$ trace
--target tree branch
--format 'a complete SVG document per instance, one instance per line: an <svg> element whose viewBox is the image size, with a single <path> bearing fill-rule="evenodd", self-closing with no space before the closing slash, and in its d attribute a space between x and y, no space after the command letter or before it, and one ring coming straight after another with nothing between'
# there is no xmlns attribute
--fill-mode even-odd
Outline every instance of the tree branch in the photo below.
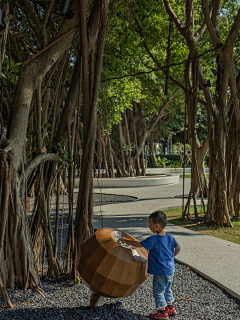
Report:
<svg viewBox="0 0 240 320"><path fill-rule="evenodd" d="M198 102L205 106L206 106L206 101L205 101L200 98L198 98Z"/></svg>
<svg viewBox="0 0 240 320"><path fill-rule="evenodd" d="M6 26L5 32L2 35L2 31L1 33L0 31L2 39L0 38L1 51L0 52L0 74L2 71L2 65L5 58L5 54L6 50L7 40L9 28L9 22L10 18L9 13L9 5L5 5L3 9L3 21L5 22Z"/></svg>
<svg viewBox="0 0 240 320"><path fill-rule="evenodd" d="M163 0L164 2L165 7L168 14L171 20L173 20L177 28L184 38L186 38L186 32L185 27L183 27L180 21L170 5L168 0Z"/></svg>
<svg viewBox="0 0 240 320"><path fill-rule="evenodd" d="M35 126L36 136L37 148L37 152L39 155L42 151L42 146L43 140L42 142L41 125L41 108L42 110L41 103L41 83L39 83L39 84L36 91L36 99L33 104L34 104L34 108Z"/></svg>
<svg viewBox="0 0 240 320"><path fill-rule="evenodd" d="M163 72L166 76L167 72L161 68L163 68L161 65L153 55L149 48L148 47L144 38L143 32L141 27L136 17L134 17L134 19L138 27L140 36L142 37L142 40L145 48L147 52L153 61L162 72ZM176 80L171 76L169 74L169 79L175 84L182 89L182 90L187 91L187 90L181 83ZM156 69L155 71L157 71Z"/></svg>
<svg viewBox="0 0 240 320"><path fill-rule="evenodd" d="M35 59L40 55L49 49L62 40L66 37L78 30L78 27L76 27L70 30L66 33L62 35L62 36L58 38L53 42L51 43L36 54L27 60L21 65L21 69L27 64L31 61Z"/></svg>
<svg viewBox="0 0 240 320"><path fill-rule="evenodd" d="M15 30L18 34L20 38L20 41L25 50L26 53L29 58L30 54L30 53L28 48L25 42L19 29L18 30L18 25L14 17L14 16L13 14L13 19Z"/></svg>
<svg viewBox="0 0 240 320"><path fill-rule="evenodd" d="M20 12L23 11L29 24L29 28L32 32L36 38L39 45L41 48L42 38L41 40L41 35L39 31L34 24L31 18L30 16L29 18L29 11L27 10L27 6L21 6L19 3L19 8L21 8L21 11L19 9L18 12L19 16L21 16L22 12ZM41 31L41 25L39 25L37 24L40 29Z"/></svg>
<svg viewBox="0 0 240 320"><path fill-rule="evenodd" d="M45 76L55 63L68 49L74 38L75 33L78 29L79 17L78 18L79 5L77 1L74 6L75 16L70 20L65 20L59 29L58 33L55 37L55 41L54 41L35 56L29 60L27 62L20 70L18 85L13 107L12 118L9 135L9 142L13 149L13 161L15 170L18 170L20 166L20 159L16 154L22 154L22 150L26 140L26 132L28 124L28 119L33 93Z"/></svg>
<svg viewBox="0 0 240 320"><path fill-rule="evenodd" d="M211 93L208 87L204 87L205 81L206 83L202 69L200 65L199 61L198 59L198 63L197 74L198 80L200 85L203 90L203 91L205 98L206 102L202 101L203 100L198 99L200 103L201 103L211 110L211 114L214 114L216 110L216 108L214 104L213 105L213 101Z"/></svg>
<svg viewBox="0 0 240 320"><path fill-rule="evenodd" d="M19 49L18 44L18 43L15 36L12 33L12 31L9 31L9 33L10 39L13 45L14 49L15 56L18 63L21 63L22 61L22 60Z"/></svg>
<svg viewBox="0 0 240 320"><path fill-rule="evenodd" d="M47 23L49 19L50 14L55 1L56 0L51 0L51 2L52 3L48 4L47 10L45 14L44 18L42 22L42 27L45 28L46 28Z"/></svg>
<svg viewBox="0 0 240 320"><path fill-rule="evenodd" d="M213 28L214 27L215 29L218 37L220 40L220 36L218 26L219 19L220 15L221 1L222 0L214 0L212 1L213 5L213 9L214 13L212 17Z"/></svg>
<svg viewBox="0 0 240 320"><path fill-rule="evenodd" d="M32 7L28 0L24 0L25 4L27 8L31 14L31 15L35 21L41 31L41 22L38 16L35 11Z"/></svg>
<svg viewBox="0 0 240 320"><path fill-rule="evenodd" d="M202 149L203 154L206 155L207 152L209 148L209 138L207 135L207 137L203 143L201 147Z"/></svg>
<svg viewBox="0 0 240 320"><path fill-rule="evenodd" d="M231 29L231 30L225 43L225 46L228 47L227 50L229 50L229 48L231 53L232 55L233 48L237 35L238 32L240 27L240 10L239 8L238 14Z"/></svg>
<svg viewBox="0 0 240 320"><path fill-rule="evenodd" d="M59 154L57 153L43 153L34 158L31 162L25 169L25 175L26 179L27 179L31 172L36 168L42 163L48 161L54 161L60 163L61 163Z"/></svg>
<svg viewBox="0 0 240 320"><path fill-rule="evenodd" d="M202 0L202 8L207 26L213 45L220 55L222 58L223 52L223 51L220 44L220 37L219 39L216 29L216 25L214 28L214 25L212 21L210 13L210 9L208 5L208 0ZM216 14L217 9L215 5L212 12L212 16L213 18Z"/></svg>
<svg viewBox="0 0 240 320"><path fill-rule="evenodd" d="M148 130L147 134L150 134L154 128L156 124L159 120L160 119L162 114L164 110L170 103L173 99L175 99L180 89L178 89L172 96L172 97L167 100L160 109L158 114L155 120L151 126Z"/></svg>
<svg viewBox="0 0 240 320"><path fill-rule="evenodd" d="M57 132L55 136L53 145L57 142L64 133L68 119L71 119L73 111L78 99L80 104L83 96L82 92L83 91L79 92L81 87L82 81L82 57L81 50L79 50L76 61L74 67L73 74L65 103L65 105L61 115L60 124L58 127ZM88 27L89 32L88 33L88 54L93 49L96 43L99 29L99 24L101 9L102 5L100 1L95 1L89 18Z"/></svg>
<svg viewBox="0 0 240 320"><path fill-rule="evenodd" d="M203 23L194 36L194 39L197 44L198 41L201 37L205 31L207 27L206 21L205 19ZM212 17L213 5L211 2L209 9L210 17Z"/></svg>
<svg viewBox="0 0 240 320"><path fill-rule="evenodd" d="M8 153L12 150L12 146L10 144L6 146L3 150L4 152Z"/></svg>
<svg viewBox="0 0 240 320"><path fill-rule="evenodd" d="M173 21L170 20L169 29L168 43L167 54L167 65L170 65L171 61L171 50L172 42L173 26ZM166 71L165 89L165 93L164 93L167 97L168 93L168 86L170 69L169 67Z"/></svg>
<svg viewBox="0 0 240 320"><path fill-rule="evenodd" d="M192 26L193 28L192 22L193 14L192 10L193 12L193 0L186 0L185 3L186 4L185 7L186 7L185 11L186 21L185 28L187 31L191 31Z"/></svg>

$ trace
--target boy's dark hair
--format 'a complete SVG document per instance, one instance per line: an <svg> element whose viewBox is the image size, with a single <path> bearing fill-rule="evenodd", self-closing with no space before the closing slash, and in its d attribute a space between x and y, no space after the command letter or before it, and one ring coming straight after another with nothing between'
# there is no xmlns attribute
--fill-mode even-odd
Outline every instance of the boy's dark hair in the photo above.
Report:
<svg viewBox="0 0 240 320"><path fill-rule="evenodd" d="M164 228L166 227L167 223L167 219L165 213L161 211L156 211L152 213L150 213L152 214L148 217L151 218L154 224L159 224Z"/></svg>

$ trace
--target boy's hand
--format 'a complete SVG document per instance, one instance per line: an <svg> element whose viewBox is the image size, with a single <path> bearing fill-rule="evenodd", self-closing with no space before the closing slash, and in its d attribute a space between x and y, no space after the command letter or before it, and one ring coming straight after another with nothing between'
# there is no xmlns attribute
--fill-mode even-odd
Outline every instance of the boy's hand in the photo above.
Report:
<svg viewBox="0 0 240 320"><path fill-rule="evenodd" d="M127 241L125 241L129 239L123 237L119 240L123 243L127 243Z"/></svg>
<svg viewBox="0 0 240 320"><path fill-rule="evenodd" d="M174 253L174 257L179 253L181 249L179 244L175 249Z"/></svg>
<svg viewBox="0 0 240 320"><path fill-rule="evenodd" d="M125 243L133 247L142 247L142 246L139 241L130 240L126 238L123 237L119 240L123 243Z"/></svg>

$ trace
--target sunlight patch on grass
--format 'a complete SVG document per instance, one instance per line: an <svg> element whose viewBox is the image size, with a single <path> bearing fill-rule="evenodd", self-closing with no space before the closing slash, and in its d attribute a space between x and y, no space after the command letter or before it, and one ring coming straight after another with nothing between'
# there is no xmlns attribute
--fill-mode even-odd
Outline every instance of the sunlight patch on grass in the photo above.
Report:
<svg viewBox="0 0 240 320"><path fill-rule="evenodd" d="M185 174L185 178L191 178L191 175L187 174L186 176ZM209 174L206 174L206 178L209 179ZM183 175L180 175L180 178L183 178Z"/></svg>

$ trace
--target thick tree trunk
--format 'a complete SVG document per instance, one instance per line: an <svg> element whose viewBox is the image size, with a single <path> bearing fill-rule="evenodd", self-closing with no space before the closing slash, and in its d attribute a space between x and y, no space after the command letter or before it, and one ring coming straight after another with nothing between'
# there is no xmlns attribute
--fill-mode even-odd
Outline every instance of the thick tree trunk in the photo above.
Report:
<svg viewBox="0 0 240 320"><path fill-rule="evenodd" d="M197 147L195 151L196 161L196 169L194 175L195 175L194 180L195 178L195 194L199 196L205 198L207 197L208 187L208 182L206 177L204 161L206 154L208 150L208 138L206 138L203 145L199 147Z"/></svg>
<svg viewBox="0 0 240 320"><path fill-rule="evenodd" d="M82 0L80 2L81 39L83 74L83 129L83 155L80 180L79 193L76 213L75 226L75 250L73 276L75 278L77 262L79 257L80 244L93 232L92 213L92 202L93 198L92 191L92 179L93 161L95 148L97 121L97 111L100 87L103 58L107 26L108 5L110 1L101 0L97 1L100 5L101 25L99 21L99 34L95 65L94 83L91 83L90 72L91 67L90 63L88 46L91 39L88 39L86 15L86 2ZM92 91L90 89L92 85Z"/></svg>
<svg viewBox="0 0 240 320"><path fill-rule="evenodd" d="M42 154L43 139L42 130L42 122L41 105L41 87L43 79L48 72L63 55L68 50L71 43L77 30L78 18L76 13L74 19L63 22L56 36L54 41L22 64L19 74L18 85L12 109L12 116L10 126L8 129L8 139L4 136L0 146L1 150L1 168L0 172L1 190L1 199L0 203L1 209L0 250L0 272L3 283L12 289L16 286L24 289L31 288L41 294L41 290L37 287L40 282L35 256L34 256L35 240L40 237L43 229L49 251L48 254L51 260L51 253L53 246L49 224L46 224L50 221L45 220L44 228L37 230L31 236L28 219L26 212L27 179L37 167L47 160L59 161L59 155L51 154ZM36 91L32 121L32 127L34 122L36 134L37 146L37 155L25 168L26 162L26 134L31 116L29 116L33 103L33 96ZM47 219L45 186L44 175L39 179L42 193L39 199L39 207L42 211L42 216ZM37 227L41 227L40 221L37 221ZM73 9L78 11L78 5ZM35 253L39 253L38 247ZM52 263L55 265L53 256ZM34 235L35 239L31 237Z"/></svg>
<svg viewBox="0 0 240 320"><path fill-rule="evenodd" d="M239 10L228 36L223 47L221 43L220 35L218 26L219 18L219 12L221 3L217 1L213 9L214 20L211 16L207 0L202 0L202 7L206 23L213 45L216 49L218 55L217 59L218 69L216 88L216 108L207 105L208 109L209 123L212 122L211 116L213 116L214 122L214 138L212 134L210 156L212 155L209 168L210 172L213 176L210 180L210 187L208 201L207 221L214 220L217 224L222 225L232 226L230 215L234 208L232 202L235 193L237 174L238 176L239 148L239 126L240 118L239 101L237 98L239 88L237 82L233 58L233 50L238 32L240 27L240 10ZM235 111L230 116L229 120L235 117L236 121L236 129L233 140L238 143L235 147L236 152L233 161L234 165L232 166L231 161L227 161L226 148L229 132L226 125L226 120L231 109ZM231 94L231 99L229 105L233 107L228 109L228 101L229 87ZM230 144L232 139L230 137Z"/></svg>
<svg viewBox="0 0 240 320"><path fill-rule="evenodd" d="M151 156L153 164L157 169L159 167L158 164L156 157L155 149L154 144L154 136L152 135L151 134L150 141Z"/></svg>
<svg viewBox="0 0 240 320"><path fill-rule="evenodd" d="M107 146L107 139L106 141L106 145L103 141L103 153L105 168L105 172L104 176L108 178L109 178L109 172L108 165L107 150L106 152Z"/></svg>
<svg viewBox="0 0 240 320"><path fill-rule="evenodd" d="M32 242L26 214L25 199L26 199L25 178L23 183L16 172L14 173L13 161L9 155L1 151L1 168L0 172L1 186L1 212L0 253L0 271L4 285L6 285L13 290L15 285L22 288L27 288L38 285L40 282L32 248Z"/></svg>
<svg viewBox="0 0 240 320"><path fill-rule="evenodd" d="M206 153L208 149L208 137L202 146L200 144L198 140L196 128L197 102L198 104L197 95L197 76L198 60L192 62L192 71L190 68L190 62L187 62L185 70L185 77L186 87L190 86L189 87L189 92L185 92L185 99L187 107L188 115L188 137L189 143L191 147L192 152L191 179L191 187L187 204L185 208L184 214L185 214L190 204L191 197L193 197L195 213L195 217L198 216L196 204L196 196L200 195L203 202L203 197L206 196L208 188L207 183L204 164L204 160ZM192 83L192 86L189 85Z"/></svg>
<svg viewBox="0 0 240 320"><path fill-rule="evenodd" d="M125 141L123 136L122 127L122 122L121 120L118 124L118 136L120 148L120 157L122 164L123 172L124 176L129 176L128 172L126 170L126 158L125 156L126 152L124 150Z"/></svg>
<svg viewBox="0 0 240 320"><path fill-rule="evenodd" d="M221 72L222 67L219 63L217 86L217 93L216 102L217 110L213 113L214 123L214 135L212 161L210 164L210 171L213 176L210 182L211 184L209 189L208 204L208 208L206 218L206 222L213 221L217 224L223 226L232 226L230 218L229 209L230 201L232 201L227 194L228 188L235 188L231 182L231 173L227 179L227 163L226 159L227 133L226 123L227 111L227 100L226 100L229 75L226 69L224 73ZM212 210L214 211L214 216L211 211Z"/></svg>
<svg viewBox="0 0 240 320"><path fill-rule="evenodd" d="M112 149L111 143L110 136L111 135L107 134L108 144L108 155L110 166L110 170L111 178L115 178L114 167L113 155L114 151Z"/></svg>

